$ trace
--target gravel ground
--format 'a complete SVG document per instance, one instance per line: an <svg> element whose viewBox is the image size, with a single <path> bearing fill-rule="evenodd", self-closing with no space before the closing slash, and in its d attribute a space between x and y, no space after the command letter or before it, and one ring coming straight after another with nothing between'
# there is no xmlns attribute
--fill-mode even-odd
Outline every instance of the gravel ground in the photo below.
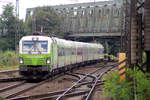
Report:
<svg viewBox="0 0 150 100"><path fill-rule="evenodd" d="M11 73L1 73L0 75L0 79L9 78L19 77L19 73L18 72L15 72ZM2 88L12 85L19 83L20 82L0 82L0 88Z"/></svg>
<svg viewBox="0 0 150 100"><path fill-rule="evenodd" d="M13 85L21 82L2 82L4 83L0 82L0 88L9 87L7 86Z"/></svg>
<svg viewBox="0 0 150 100"><path fill-rule="evenodd" d="M18 72L13 72L15 73L1 73L0 75L0 79L4 78L8 78L19 77L20 76Z"/></svg>
<svg viewBox="0 0 150 100"><path fill-rule="evenodd" d="M24 89L29 87L37 83L26 83L16 88L12 89L11 90L0 93L0 96L5 97L11 94Z"/></svg>

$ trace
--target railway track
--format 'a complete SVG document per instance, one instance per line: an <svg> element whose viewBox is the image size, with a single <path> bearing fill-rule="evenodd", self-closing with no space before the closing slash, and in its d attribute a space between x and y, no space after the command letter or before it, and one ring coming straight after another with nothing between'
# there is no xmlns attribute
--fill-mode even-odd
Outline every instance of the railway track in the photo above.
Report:
<svg viewBox="0 0 150 100"><path fill-rule="evenodd" d="M17 77L13 78L2 78L4 79L0 78L0 82L11 82L18 81L22 81L26 79L22 77Z"/></svg>
<svg viewBox="0 0 150 100"><path fill-rule="evenodd" d="M75 97L76 99L76 96L80 96L82 100L84 97L84 99L89 100L91 97L93 93L93 91L96 91L96 87L104 84L104 81L101 81L101 78L103 75L114 67L118 65L114 64L112 65L107 66L100 68L102 67L98 68L92 72L85 74L79 73L75 73L81 76L78 81L75 82L71 87L66 89L53 92L51 92L35 95L22 96L14 98L9 99L12 100L29 100L27 99L36 100L51 100L51 99L55 100L59 100L63 99L67 100L67 99ZM91 87L87 87L89 84L90 86ZM80 100L79 98L76 100ZM86 88L85 87L86 85Z"/></svg>
<svg viewBox="0 0 150 100"><path fill-rule="evenodd" d="M8 91L9 90L17 87L24 84L26 82L24 81L22 82L20 82L13 85L9 85L8 87L0 88L0 93L6 91Z"/></svg>
<svg viewBox="0 0 150 100"><path fill-rule="evenodd" d="M49 81L51 81L58 78L59 77L63 76L60 74L61 75L57 75L51 78L48 78L48 79L38 83L29 83L26 81L21 82L17 84L9 86L4 88L0 88L0 97L2 97L6 99L6 100L12 98L13 98L24 93L33 89Z"/></svg>

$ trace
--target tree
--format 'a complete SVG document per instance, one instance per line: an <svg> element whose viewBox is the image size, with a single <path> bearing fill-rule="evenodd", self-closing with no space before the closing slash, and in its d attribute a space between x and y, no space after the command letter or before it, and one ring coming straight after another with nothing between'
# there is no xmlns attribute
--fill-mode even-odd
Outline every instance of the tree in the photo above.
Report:
<svg viewBox="0 0 150 100"><path fill-rule="evenodd" d="M7 29L7 31L8 35L13 36L15 35L16 24L16 20L17 20L13 13L13 10L14 8L12 4L8 4L5 6L3 6L4 11L3 12L1 16L1 17L3 24L3 28Z"/></svg>
<svg viewBox="0 0 150 100"><path fill-rule="evenodd" d="M40 8L36 8L34 11L32 16L29 16L27 20L26 19L26 24L31 28L27 30L31 32L31 30L34 31L41 31L41 27L43 27L43 29L44 33L49 34L55 33L55 35L59 36L57 35L61 35L59 34L60 32L60 26L61 22L59 17L58 15L52 8L48 7L42 7Z"/></svg>
<svg viewBox="0 0 150 100"><path fill-rule="evenodd" d="M18 43L19 41L19 39L15 40L17 39L15 39L17 26L19 26L18 28L19 32L21 35L21 36L25 34L24 29L24 23L23 21L18 19L19 18L16 18L13 11L14 11L14 6L12 4L8 4L4 6L3 5L3 10L2 14L0 18L0 29L2 34L1 34L0 38L1 42L0 40L0 45L4 45L0 48L1 50L5 50L8 49L15 50L15 43Z"/></svg>
<svg viewBox="0 0 150 100"><path fill-rule="evenodd" d="M15 31L16 27L16 20L17 20L13 14L13 10L14 8L12 4L8 4L4 6L3 7L4 11L3 11L1 16L0 19L1 23L0 27L2 31L1 30L2 36L0 37L1 39L0 44L4 43L8 44L6 43L10 44L8 45L3 44L2 48L0 49L7 49L5 48L10 49L15 49L14 45L15 45L14 43L15 39L14 41L15 37L15 35L16 29Z"/></svg>

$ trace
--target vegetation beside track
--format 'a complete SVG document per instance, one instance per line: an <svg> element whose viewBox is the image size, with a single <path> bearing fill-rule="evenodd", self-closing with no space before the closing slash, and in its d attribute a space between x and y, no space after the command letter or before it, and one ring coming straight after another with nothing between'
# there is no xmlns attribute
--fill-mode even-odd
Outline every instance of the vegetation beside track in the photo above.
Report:
<svg viewBox="0 0 150 100"><path fill-rule="evenodd" d="M7 52L0 51L0 71L5 70L13 70L18 68L18 55L13 51L5 51Z"/></svg>
<svg viewBox="0 0 150 100"><path fill-rule="evenodd" d="M118 71L111 72L110 74L105 75L105 79L108 80L104 83L104 87L103 92L105 96L110 98L112 100L134 100L132 99L136 97L137 99L135 100L150 100L150 87L149 85L150 81L147 77L148 75L143 73L143 72L136 70L137 69L131 70L127 69L126 74L126 79L121 82L119 82L120 78L120 76L118 72ZM136 92L136 96L135 94Z"/></svg>
<svg viewBox="0 0 150 100"><path fill-rule="evenodd" d="M104 58L106 58L110 61L118 61L118 57L114 56L115 55L104 54Z"/></svg>
<svg viewBox="0 0 150 100"><path fill-rule="evenodd" d="M8 66L6 67L0 67L0 71L3 71L14 70L18 69L18 66Z"/></svg>

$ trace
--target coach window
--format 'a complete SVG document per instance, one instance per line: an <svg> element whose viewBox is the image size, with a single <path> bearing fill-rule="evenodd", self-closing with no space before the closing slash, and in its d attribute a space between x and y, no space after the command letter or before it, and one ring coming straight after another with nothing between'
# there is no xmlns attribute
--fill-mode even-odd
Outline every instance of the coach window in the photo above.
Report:
<svg viewBox="0 0 150 100"><path fill-rule="evenodd" d="M65 56L68 56L68 48L64 48Z"/></svg>
<svg viewBox="0 0 150 100"><path fill-rule="evenodd" d="M76 48L74 48L74 55L78 54L77 53Z"/></svg>
<svg viewBox="0 0 150 100"><path fill-rule="evenodd" d="M71 51L71 55L74 55L74 48L72 46Z"/></svg>
<svg viewBox="0 0 150 100"><path fill-rule="evenodd" d="M62 47L58 46L58 56L59 56L63 55L61 53L61 48Z"/></svg>
<svg viewBox="0 0 150 100"><path fill-rule="evenodd" d="M70 56L70 51L71 53L70 48L70 46L68 49L68 56Z"/></svg>
<svg viewBox="0 0 150 100"><path fill-rule="evenodd" d="M99 54L102 54L102 49L99 49Z"/></svg>
<svg viewBox="0 0 150 100"><path fill-rule="evenodd" d="M81 52L81 56L83 53L83 48L81 48L81 51L80 49Z"/></svg>
<svg viewBox="0 0 150 100"><path fill-rule="evenodd" d="M79 48L77 48L77 55L79 55Z"/></svg>
<svg viewBox="0 0 150 100"><path fill-rule="evenodd" d="M92 54L94 54L94 48L92 48Z"/></svg>
<svg viewBox="0 0 150 100"><path fill-rule="evenodd" d="M96 54L96 48L94 48L94 54Z"/></svg>
<svg viewBox="0 0 150 100"><path fill-rule="evenodd" d="M75 48L71 47L71 55L74 55L74 49Z"/></svg>
<svg viewBox="0 0 150 100"><path fill-rule="evenodd" d="M82 52L84 56L85 55L86 49L84 48L82 48Z"/></svg>
<svg viewBox="0 0 150 100"><path fill-rule="evenodd" d="M59 47L62 49L60 49L61 55L62 57L64 54L64 48L63 47Z"/></svg>
<svg viewBox="0 0 150 100"><path fill-rule="evenodd" d="M70 47L66 48L66 56L70 56L70 48L68 48Z"/></svg>
<svg viewBox="0 0 150 100"><path fill-rule="evenodd" d="M88 53L88 48L86 46L86 56Z"/></svg>
<svg viewBox="0 0 150 100"><path fill-rule="evenodd" d="M71 48L71 55L74 55L74 48Z"/></svg>
<svg viewBox="0 0 150 100"><path fill-rule="evenodd" d="M80 48L77 48L77 55L80 55Z"/></svg>
<svg viewBox="0 0 150 100"><path fill-rule="evenodd" d="M92 54L92 49L90 47L90 54Z"/></svg>
<svg viewBox="0 0 150 100"><path fill-rule="evenodd" d="M89 48L89 54L91 54L91 48Z"/></svg>
<svg viewBox="0 0 150 100"><path fill-rule="evenodd" d="M69 51L69 56L73 55L72 54L72 48L70 46Z"/></svg>
<svg viewBox="0 0 150 100"><path fill-rule="evenodd" d="M94 54L94 49L92 48L91 52L92 50L92 54Z"/></svg>
<svg viewBox="0 0 150 100"><path fill-rule="evenodd" d="M67 52L65 47L62 47L62 56L65 56L66 55L66 51Z"/></svg>
<svg viewBox="0 0 150 100"><path fill-rule="evenodd" d="M85 46L84 51L84 55L86 55L86 52L87 50Z"/></svg>

